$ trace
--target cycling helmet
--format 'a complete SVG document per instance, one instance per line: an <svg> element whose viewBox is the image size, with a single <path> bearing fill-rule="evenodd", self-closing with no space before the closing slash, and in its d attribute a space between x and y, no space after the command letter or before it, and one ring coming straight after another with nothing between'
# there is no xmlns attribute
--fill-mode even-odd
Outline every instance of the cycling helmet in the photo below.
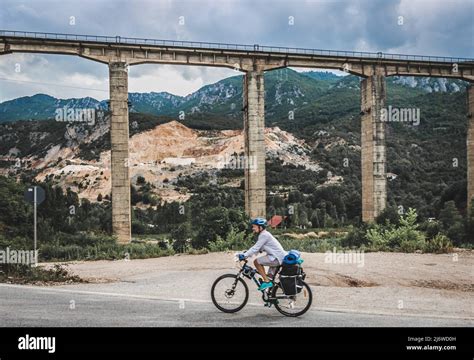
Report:
<svg viewBox="0 0 474 360"><path fill-rule="evenodd" d="M252 219L250 223L252 225L256 225L260 226L264 228L267 226L267 222L266 219L262 218L254 218L256 219Z"/></svg>

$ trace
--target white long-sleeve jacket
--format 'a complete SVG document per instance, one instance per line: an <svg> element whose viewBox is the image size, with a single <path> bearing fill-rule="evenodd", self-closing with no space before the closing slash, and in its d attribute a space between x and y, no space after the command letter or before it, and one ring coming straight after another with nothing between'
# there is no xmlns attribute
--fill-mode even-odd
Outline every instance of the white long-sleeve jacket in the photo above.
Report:
<svg viewBox="0 0 474 360"><path fill-rule="evenodd" d="M260 251L265 251L271 260L277 259L280 264L282 264L283 260L287 253L279 242L271 233L264 229L259 235L257 241L254 246L244 253L245 257L250 257L256 254Z"/></svg>

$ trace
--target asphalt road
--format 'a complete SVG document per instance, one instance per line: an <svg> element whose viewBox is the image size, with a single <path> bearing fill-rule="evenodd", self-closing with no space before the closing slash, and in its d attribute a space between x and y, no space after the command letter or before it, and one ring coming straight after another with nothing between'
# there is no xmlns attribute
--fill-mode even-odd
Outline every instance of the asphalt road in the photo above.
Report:
<svg viewBox="0 0 474 360"><path fill-rule="evenodd" d="M0 284L0 327L40 327L58 326L62 327L117 326L197 327L281 326L312 327L427 327L474 326L473 320L453 318L389 315L378 315L352 312L324 311L313 308L300 318L286 318L273 308L266 308L261 304L252 302L237 314L225 314L217 310L210 301L183 299L169 299L150 296L137 295L132 293L104 292L92 285L80 289L40 287Z"/></svg>

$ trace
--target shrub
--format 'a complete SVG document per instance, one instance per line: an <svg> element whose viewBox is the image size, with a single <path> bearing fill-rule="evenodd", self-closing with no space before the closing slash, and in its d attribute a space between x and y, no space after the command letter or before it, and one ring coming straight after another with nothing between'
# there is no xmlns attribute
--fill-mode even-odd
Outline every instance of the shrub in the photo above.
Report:
<svg viewBox="0 0 474 360"><path fill-rule="evenodd" d="M401 216L399 222L400 226L395 226L388 223L384 226L377 224L372 228L368 229L366 236L367 236L371 248L376 251L397 249L404 252L412 252L418 250L423 250L425 247L425 237L424 233L418 230L418 226L416 223L417 215L416 210L410 208L405 216Z"/></svg>
<svg viewBox="0 0 474 360"><path fill-rule="evenodd" d="M181 224L173 229L170 234L171 238L174 240L172 246L175 252L185 252L190 245L192 234L190 223L186 222Z"/></svg>
<svg viewBox="0 0 474 360"><path fill-rule="evenodd" d="M232 250L236 250L249 249L253 244L252 238L253 236L244 231L238 231L232 227L230 231L224 240L221 236L217 236L216 240L208 244L208 247L211 252L225 251Z"/></svg>
<svg viewBox="0 0 474 360"><path fill-rule="evenodd" d="M376 219L376 223L378 224L385 225L387 222L394 225L398 225L400 216L396 207L392 206L389 206L384 209Z"/></svg>
<svg viewBox="0 0 474 360"><path fill-rule="evenodd" d="M442 226L441 228L441 223L438 221L429 221L431 222L426 222L423 226L426 232L426 236L428 239L432 239L441 232Z"/></svg>
<svg viewBox="0 0 474 360"><path fill-rule="evenodd" d="M40 249L39 258L43 261L60 261L83 260L105 260L138 259L149 258L173 255L174 253L173 249L164 249L158 244L152 244L132 243L124 245L119 244L115 243L100 243L90 246L83 247L76 245L61 246L53 245L45 245Z"/></svg>
<svg viewBox="0 0 474 360"><path fill-rule="evenodd" d="M79 232L75 234L58 233L54 238L53 244L54 243L61 245L78 245L82 247L86 246L90 246L98 244L115 244L116 242L115 237L104 234L98 234L87 232Z"/></svg>
<svg viewBox="0 0 474 360"><path fill-rule="evenodd" d="M399 247L400 251L409 253L417 251L422 251L424 250L426 245L425 241L424 236L421 237L409 240L405 240L407 239L401 241Z"/></svg>
<svg viewBox="0 0 474 360"><path fill-rule="evenodd" d="M147 229L143 223L137 220L132 220L132 233L139 235L141 235L145 234Z"/></svg>
<svg viewBox="0 0 474 360"><path fill-rule="evenodd" d="M458 222L456 223L447 229L446 233L447 237L453 241L453 243L458 244L462 243L466 235L465 228L462 222Z"/></svg>
<svg viewBox="0 0 474 360"><path fill-rule="evenodd" d="M231 250L249 249L254 243L253 239L254 235L245 231L239 231L235 229L232 227L230 231L227 235L226 237L226 241L229 245Z"/></svg>
<svg viewBox="0 0 474 360"><path fill-rule="evenodd" d="M366 233L366 237L369 243L371 250L376 251L382 251L389 250L389 240L390 236L389 234L391 230L387 230L382 226L378 224L368 229Z"/></svg>
<svg viewBox="0 0 474 360"><path fill-rule="evenodd" d="M323 239L313 238L297 239L284 237L280 237L279 240L285 250L289 250L294 249L304 252L308 252L312 253L317 252L323 252L331 250L335 247L337 248L341 247L341 238L327 238Z"/></svg>
<svg viewBox="0 0 474 360"><path fill-rule="evenodd" d="M367 225L364 224L360 227L355 227L351 226L350 225L348 234L341 240L341 245L344 247L351 247L358 248L369 243L369 240L368 240L366 235L367 231Z"/></svg>
<svg viewBox="0 0 474 360"><path fill-rule="evenodd" d="M34 267L23 264L0 264L0 282L17 283L51 282L55 283L60 282L86 282L77 276L69 274L68 270L62 265L56 264L50 269L45 269L41 267Z"/></svg>
<svg viewBox="0 0 474 360"><path fill-rule="evenodd" d="M226 241L219 236L216 237L218 238L214 241L209 243L208 246L209 250L212 252L217 252L230 250L230 247L227 241Z"/></svg>
<svg viewBox="0 0 474 360"><path fill-rule="evenodd" d="M447 253L452 251L453 246L449 238L444 235L440 234L436 234L433 238L426 242L425 251L425 252L440 253Z"/></svg>

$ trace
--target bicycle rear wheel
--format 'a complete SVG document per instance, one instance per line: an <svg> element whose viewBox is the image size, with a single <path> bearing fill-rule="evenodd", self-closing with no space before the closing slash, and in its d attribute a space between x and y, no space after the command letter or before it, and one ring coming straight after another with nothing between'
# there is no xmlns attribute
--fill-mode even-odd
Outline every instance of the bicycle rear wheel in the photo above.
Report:
<svg viewBox="0 0 474 360"><path fill-rule="evenodd" d="M272 298L278 298L278 302L275 303L275 308L282 314L289 317L297 317L304 314L310 309L312 302L312 292L308 284L302 281L303 288L300 293L293 296L286 296L282 288L279 284L275 285L272 291Z"/></svg>
<svg viewBox="0 0 474 360"><path fill-rule="evenodd" d="M248 286L243 279L239 278L234 274L226 274L219 277L212 286L211 291L211 297L214 304L220 311L227 313L235 313L242 309L246 304L248 300L249 294Z"/></svg>

